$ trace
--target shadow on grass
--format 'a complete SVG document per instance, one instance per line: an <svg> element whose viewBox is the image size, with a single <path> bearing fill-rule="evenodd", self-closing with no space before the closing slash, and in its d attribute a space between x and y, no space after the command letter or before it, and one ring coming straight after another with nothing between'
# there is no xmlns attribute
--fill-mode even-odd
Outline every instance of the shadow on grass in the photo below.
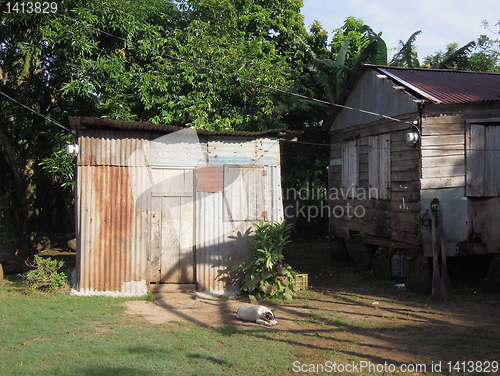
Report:
<svg viewBox="0 0 500 376"><path fill-rule="evenodd" d="M229 317L230 308L227 300L214 301L209 303L218 306L220 315L224 317L227 324L211 329L224 336L249 336L266 341L274 341L292 346L308 353L327 354L333 352L344 359L363 359L378 364L390 363L396 365L404 364L402 359L429 359L433 357L460 356L479 356L492 343L493 338L484 338L485 344L481 346L481 336L473 335L471 327L465 316L453 310L455 303L436 303L437 311L428 304L418 303L409 306L404 302L387 301L382 297L373 305L375 297L339 292L328 295L323 300L318 293L310 298L305 298L303 306L266 304L269 308L277 308L280 326L269 328L239 321L233 314ZM172 305L164 304L163 308L176 315L181 319L205 327L206 325L191 315L180 311ZM459 346L449 346L451 340L455 341L462 337L464 343ZM475 353L459 353L473 346L478 349ZM285 313L284 318L279 316L280 311ZM446 347L441 353L440 344ZM310 307L310 302L314 302L315 307ZM491 349L486 356L497 348Z"/></svg>

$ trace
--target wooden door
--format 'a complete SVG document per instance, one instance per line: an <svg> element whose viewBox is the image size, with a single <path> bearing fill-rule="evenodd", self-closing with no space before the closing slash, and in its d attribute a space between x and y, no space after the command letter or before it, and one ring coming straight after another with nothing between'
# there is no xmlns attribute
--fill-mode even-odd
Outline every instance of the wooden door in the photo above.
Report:
<svg viewBox="0 0 500 376"><path fill-rule="evenodd" d="M194 214L194 171L190 169L163 169L152 169L152 175L154 183L151 193L151 205L150 216L151 230L151 282L160 283L194 283Z"/></svg>

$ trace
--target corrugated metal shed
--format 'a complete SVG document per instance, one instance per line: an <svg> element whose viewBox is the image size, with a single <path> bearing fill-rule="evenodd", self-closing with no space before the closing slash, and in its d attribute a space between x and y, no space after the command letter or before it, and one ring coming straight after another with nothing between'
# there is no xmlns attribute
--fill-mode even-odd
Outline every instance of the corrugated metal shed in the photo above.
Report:
<svg viewBox="0 0 500 376"><path fill-rule="evenodd" d="M233 267L243 260L253 223L263 220L283 221L280 174L279 139L296 137L300 132L275 131L257 132L211 132L176 127L88 118L70 118L71 125L76 129L80 152L77 158L77 182L76 195L77 217L77 294L91 294L113 292L122 295L140 295L147 292L151 283L197 284L199 290L219 291L236 287Z"/></svg>

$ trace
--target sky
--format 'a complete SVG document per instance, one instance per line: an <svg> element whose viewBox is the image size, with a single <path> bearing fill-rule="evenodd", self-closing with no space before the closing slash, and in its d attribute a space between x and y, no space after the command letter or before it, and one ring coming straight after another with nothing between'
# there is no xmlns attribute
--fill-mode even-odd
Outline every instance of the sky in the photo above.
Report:
<svg viewBox="0 0 500 376"><path fill-rule="evenodd" d="M500 19L500 0L421 0L417 1L399 0L303 0L304 4L301 11L307 30L316 19L331 36L333 30L341 27L347 17L351 16L360 19L377 33L382 32L382 37L388 46L390 59L399 45L401 39L404 43L415 31L422 30L415 43L417 49L419 61L422 62L424 57L435 54L438 50L445 51L448 44L455 42L462 46L484 34L493 39L500 39L500 35L487 31L482 26L482 21L487 20L491 30L498 32L500 27L495 25Z"/></svg>

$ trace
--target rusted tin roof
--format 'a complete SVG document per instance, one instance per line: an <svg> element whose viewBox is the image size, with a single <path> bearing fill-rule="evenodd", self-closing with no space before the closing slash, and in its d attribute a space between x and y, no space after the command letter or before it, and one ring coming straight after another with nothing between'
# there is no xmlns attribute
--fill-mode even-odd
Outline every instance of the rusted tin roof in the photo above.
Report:
<svg viewBox="0 0 500 376"><path fill-rule="evenodd" d="M69 122L71 127L76 130L92 129L107 130L128 130L167 133L175 132L186 128L176 126L139 122L135 122L115 120L106 119L91 117L69 117ZM274 129L263 131L216 131L197 129L198 135L205 136L220 136L243 137L257 138L266 137L275 137L287 139L293 139L304 132L301 131Z"/></svg>
<svg viewBox="0 0 500 376"><path fill-rule="evenodd" d="M379 66L366 64L358 67L347 82L344 89L324 123L324 129L328 129L333 123L336 117L342 110L349 97L363 75L368 70L374 70L379 74L386 77L394 82L394 86L400 87L415 97L415 99L428 101L434 104L459 104L500 100L500 73L489 73L443 70L403 68L384 66ZM359 110L367 110L362 108Z"/></svg>
<svg viewBox="0 0 500 376"><path fill-rule="evenodd" d="M388 67L375 67L383 74L385 74L417 96L421 96L435 103L449 104L456 103L465 103L481 101L500 100L500 74L496 73L487 73L443 70L421 69L415 69Z"/></svg>

